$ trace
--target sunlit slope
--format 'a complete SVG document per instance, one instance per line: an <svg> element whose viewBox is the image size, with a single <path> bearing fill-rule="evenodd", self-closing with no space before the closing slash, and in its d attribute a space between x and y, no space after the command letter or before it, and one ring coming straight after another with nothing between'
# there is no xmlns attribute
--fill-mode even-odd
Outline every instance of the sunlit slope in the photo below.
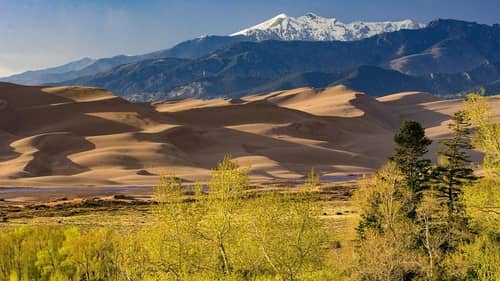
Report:
<svg viewBox="0 0 500 281"><path fill-rule="evenodd" d="M101 89L77 87L28 87L2 83L0 87L0 184L4 186L152 185L157 183L159 174L172 174L193 181L206 179L215 163L229 153L243 165L249 165L253 180L285 180L301 178L312 166L326 175L362 174L373 171L390 156L392 149L392 135L403 119L414 119L422 122L433 139L447 136L446 123L450 114L461 108L461 100L442 101L424 93L403 93L376 99L341 86L318 90L303 88L229 100L187 100L150 104L132 104ZM499 98L492 98L496 106L500 106Z"/></svg>

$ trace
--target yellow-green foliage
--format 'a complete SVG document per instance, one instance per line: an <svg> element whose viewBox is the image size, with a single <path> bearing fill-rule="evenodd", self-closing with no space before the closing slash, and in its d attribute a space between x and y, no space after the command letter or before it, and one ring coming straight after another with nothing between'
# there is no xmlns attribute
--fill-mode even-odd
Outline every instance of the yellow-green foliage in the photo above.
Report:
<svg viewBox="0 0 500 281"><path fill-rule="evenodd" d="M115 280L117 271L113 260L114 244L117 240L112 231L105 229L93 229L83 234L76 228L23 227L9 231L0 232L0 280L22 281L41 280L53 281L64 280Z"/></svg>
<svg viewBox="0 0 500 281"><path fill-rule="evenodd" d="M207 187L196 186L193 191L183 187L179 179L161 177L156 193L158 203L154 208L153 215L154 223L131 230L114 230L110 228L44 227L24 227L0 232L0 280L23 281L39 281L166 280L325 280L339 279L339 274L323 266L326 252L325 243L326 232L319 215L319 203L310 191L314 184L309 184L292 193L264 192L258 195L247 192L249 187L247 170L241 168L228 157L219 163Z"/></svg>
<svg viewBox="0 0 500 281"><path fill-rule="evenodd" d="M500 243L496 240L486 233L480 233L474 240L473 242L463 244L459 252L449 257L447 261L448 271L459 280L470 280L493 281L500 280Z"/></svg>
<svg viewBox="0 0 500 281"><path fill-rule="evenodd" d="M130 229L114 229L110 227L22 227L0 231L0 280L17 281L151 281L155 280L196 281L210 280L301 281L355 280L500 280L500 191L500 125L492 119L492 110L482 96L473 94L466 102L466 113L475 126L474 145L485 154L483 166L484 178L464 189L464 201L466 213L472 227L462 230L470 232L452 246L449 242L451 232L438 230L450 228L443 205L436 201L434 193L424 191L418 201L414 190L409 189L405 177L395 163L385 164L374 176L362 181L354 197L360 216L356 249L351 251L333 251L327 243L330 236L321 215L321 203L316 196L319 177L312 169L304 186L284 192L272 191L256 192L249 187L248 171L240 167L228 156L213 170L211 179L207 186L184 187L179 179L162 177L156 191L157 204L153 207L152 223ZM354 257L332 258L339 253L355 253ZM353 264L339 266L335 263L354 260ZM339 267L348 268L347 272L337 271ZM415 217L407 216L414 211Z"/></svg>
<svg viewBox="0 0 500 281"><path fill-rule="evenodd" d="M500 280L500 244L499 240L500 234L500 124L493 119L495 109L491 108L486 98L479 94L472 93L466 101L466 111L474 126L475 131L474 144L484 155L484 161L482 167L485 176L475 184L465 188L464 193L467 213L477 234L470 243L464 243L456 254L448 259L449 266L456 276L470 280L483 280L487 281Z"/></svg>
<svg viewBox="0 0 500 281"><path fill-rule="evenodd" d="M465 193L465 197L467 201L468 212L475 222L495 232L500 233L500 123L493 121L493 110L489 105L485 97L478 94L470 94L466 102L466 111L475 127L475 132L474 145L484 153L484 161L482 166L485 176L478 184L466 188Z"/></svg>
<svg viewBox="0 0 500 281"><path fill-rule="evenodd" d="M452 215L432 186L419 193L412 194L401 175L401 171L392 163L386 164L372 177L362 182L360 188L354 195L362 216L358 228L359 240L356 263L352 267L352 278L359 280L483 280L487 281L500 280L500 129L500 124L493 119L493 109L489 107L487 99L477 94L471 94L466 102L465 113L474 126L474 146L484 154L484 161L480 167L484 176L478 181L465 187L463 201L466 213L459 216L464 220L454 220ZM407 218L406 209L415 210L415 218ZM420 195L420 200L416 203L410 199Z"/></svg>
<svg viewBox="0 0 500 281"><path fill-rule="evenodd" d="M312 199L312 194L307 190L301 190L296 194L290 194L270 193L258 198L248 206L250 242L257 250L256 256L269 271L278 275L281 280L297 280L304 270L315 271L320 269L324 256L321 247L325 237L321 225L317 204Z"/></svg>
<svg viewBox="0 0 500 281"><path fill-rule="evenodd" d="M497 181L499 180L500 174L500 123L494 121L493 116L499 109L492 109L486 98L480 94L472 93L468 97L465 103L466 112L475 127L475 132L474 145L484 153L485 155L483 163L483 168L488 175L488 176Z"/></svg>
<svg viewBox="0 0 500 281"><path fill-rule="evenodd" d="M323 258L321 249L323 233L317 201L302 187L299 192L285 195L271 192L265 193L255 198L248 192L249 182L247 170L240 167L227 156L215 169L205 192L199 188L194 191L188 202L184 202L181 183L174 178L163 180L158 189L158 197L161 203L157 209L158 218L163 227L151 232L161 237L159 245L151 248L162 265L160 269L166 278L185 280L194 276L207 276L214 279L223 278L251 279L266 276L283 280L299 280L307 271L320 271Z"/></svg>
<svg viewBox="0 0 500 281"><path fill-rule="evenodd" d="M395 163L391 162L382 167L370 178L364 180L354 197L361 213L361 219L358 231L360 238L359 245L357 249L357 260L352 270L353 277L357 280L403 280L406 275L419 270L418 253L411 250L412 240L415 234L410 221L406 216L410 196L404 182L404 177L397 167Z"/></svg>

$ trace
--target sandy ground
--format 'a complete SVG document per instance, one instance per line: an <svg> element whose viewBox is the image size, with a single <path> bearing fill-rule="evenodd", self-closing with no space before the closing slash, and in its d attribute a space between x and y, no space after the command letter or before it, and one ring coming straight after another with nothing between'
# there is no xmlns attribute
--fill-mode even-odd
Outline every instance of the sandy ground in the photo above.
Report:
<svg viewBox="0 0 500 281"><path fill-rule="evenodd" d="M364 175L371 172L388 159L393 150L392 135L404 119L419 120L427 129L428 135L435 140L448 136L447 124L450 115L462 107L461 100L441 100L424 93L402 93L375 99L341 86L318 90L303 88L247 97L236 100L189 100L148 104L132 104L101 89L77 87L27 87L0 82L0 187L78 187L155 186L160 174L175 175L189 182L206 180L218 161L229 153L243 166L249 167L252 180L258 182L299 180L313 167L324 176ZM500 108L500 96L491 98L494 108ZM437 150L437 142L434 142L429 156L434 157ZM30 197L28 192L17 197Z"/></svg>

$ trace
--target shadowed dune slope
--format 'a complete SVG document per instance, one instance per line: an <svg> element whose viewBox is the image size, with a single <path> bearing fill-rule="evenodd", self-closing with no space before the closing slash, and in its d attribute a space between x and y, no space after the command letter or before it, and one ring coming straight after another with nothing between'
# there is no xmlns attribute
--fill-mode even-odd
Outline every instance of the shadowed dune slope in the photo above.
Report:
<svg viewBox="0 0 500 281"><path fill-rule="evenodd" d="M404 119L414 119L423 123L432 139L447 137L446 125L450 115L461 108L460 100L440 100L425 93L404 93L373 99L362 93L340 86L319 90L304 88L245 97L241 99L190 100L162 102L151 104L132 104L101 89L80 87L28 87L0 82L0 186L62 186L155 185L159 174L174 174L187 180L205 180L210 174L210 170L225 154L230 154L242 164L250 166L252 179L256 181L299 179L312 167L326 175L338 175L371 173L392 154L392 135ZM499 98L493 97L494 106L500 107ZM431 155L438 149L434 144Z"/></svg>

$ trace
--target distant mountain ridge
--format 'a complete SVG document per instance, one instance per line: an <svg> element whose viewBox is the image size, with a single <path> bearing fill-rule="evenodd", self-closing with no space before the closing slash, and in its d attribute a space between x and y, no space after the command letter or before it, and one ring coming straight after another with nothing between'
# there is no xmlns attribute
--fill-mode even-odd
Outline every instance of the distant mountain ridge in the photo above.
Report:
<svg viewBox="0 0 500 281"><path fill-rule="evenodd" d="M421 29L391 32L356 41L281 41L237 42L196 59L155 59L120 66L109 71L65 82L66 85L84 85L102 87L133 100L143 101L190 97L209 98L224 96L234 97L263 92L303 86L325 87L329 85L344 84L373 96L378 96L401 91L426 91L441 95L457 94L483 85L492 90L497 90L500 76L500 25L491 26L453 20L438 20Z"/></svg>
<svg viewBox="0 0 500 281"><path fill-rule="evenodd" d="M206 36L183 42L169 49L136 56L118 56L96 60L86 60L47 70L52 73L36 72L36 84L55 85L78 85L102 87L132 101L146 101L195 97L199 98L230 97L237 98L245 95L305 86L316 87L343 84L373 96L378 96L403 91L424 91L439 95L456 95L483 86L494 93L500 92L500 25L487 25L455 20L436 20L423 27L406 28L410 22L391 23L396 31L381 33L364 39L348 41L300 40L263 40L251 32L259 29L254 27L228 36ZM271 20L260 25L274 30L275 26L293 26L285 23L296 19L280 15L278 25ZM311 14L299 18L306 17L308 21L337 22L333 19L327 19ZM4 81L23 84L18 81L27 81L30 79L22 74ZM296 29L297 34L302 34L303 29ZM317 34L316 30L310 29L312 33Z"/></svg>
<svg viewBox="0 0 500 281"><path fill-rule="evenodd" d="M1 81L27 85L34 85L63 82L85 76L92 75L109 70L114 67L124 64L138 62L145 60L171 57L176 58L186 58L193 59L198 58L225 46L242 41L259 41L271 39L276 40L356 40L384 32L394 31L404 28L409 29L423 27L410 20L398 22L383 22L375 23L355 22L345 26L334 19L323 18L313 14L309 13L296 19L281 14L255 27L270 26L268 33L264 34L264 30L253 27L229 36L206 36L182 42L170 48L141 55L128 56L120 55L108 58L95 59L85 58L57 67L25 72L0 79ZM278 37L276 31L293 25L297 26L301 26L303 28L293 30L289 28ZM288 24L279 28L273 24L279 22ZM312 30L312 34L307 33Z"/></svg>
<svg viewBox="0 0 500 281"><path fill-rule="evenodd" d="M65 75L68 73L81 70L95 63L96 61L95 59L87 58L82 58L82 59L70 62L66 64L60 66L44 69L39 70L27 71L23 73L10 76L5 78L1 78L3 81L15 83L19 84L34 85L46 83L52 81L58 81L60 76L62 79L66 79L71 76Z"/></svg>
<svg viewBox="0 0 500 281"><path fill-rule="evenodd" d="M86 58L57 67L33 71L29 71L7 77L0 78L0 81L26 85L53 84L99 73L104 72L121 65L138 62L146 60L171 57L178 58L197 58L229 44L249 40L251 40L242 36L207 36L182 42L169 49L157 51L141 55L128 56L126 55L120 55L108 58L94 59ZM89 62L85 64L81 63L82 61Z"/></svg>
<svg viewBox="0 0 500 281"><path fill-rule="evenodd" d="M250 37L258 41L269 40L283 40L288 41L292 40L311 41L350 41L364 39L381 33L397 31L403 29L417 29L425 27L425 24L420 24L409 19L401 21L369 22L358 21L346 24L341 22L334 18L327 18L319 16L313 13L308 13L305 15L297 18L289 16L285 14L280 14L262 23L235 33L231 34L233 36L243 36Z"/></svg>

